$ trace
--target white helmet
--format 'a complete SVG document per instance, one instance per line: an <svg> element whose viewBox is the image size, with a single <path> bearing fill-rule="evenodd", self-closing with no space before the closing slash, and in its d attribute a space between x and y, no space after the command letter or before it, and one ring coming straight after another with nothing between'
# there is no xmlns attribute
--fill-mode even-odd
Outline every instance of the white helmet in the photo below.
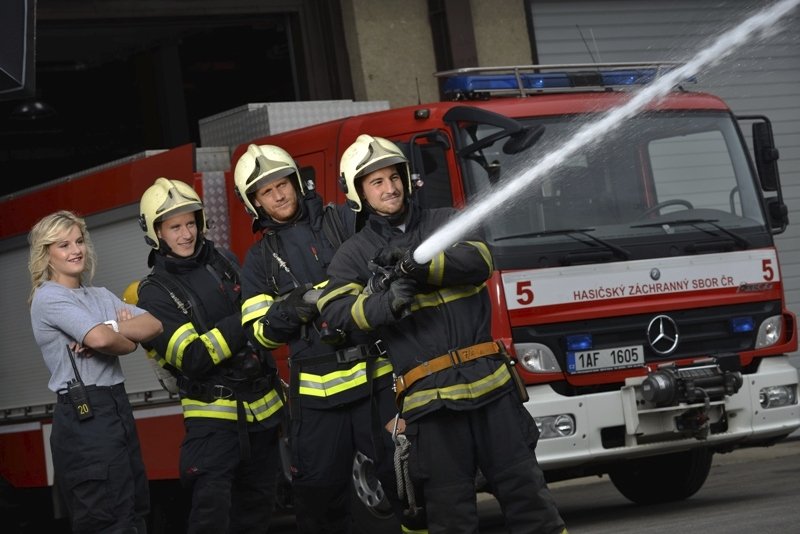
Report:
<svg viewBox="0 0 800 534"><path fill-rule="evenodd" d="M156 179L155 183L146 190L142 196L140 203L139 225L145 233L145 242L157 251L161 247L155 226L165 219L183 213L196 212L197 224L202 234L207 230L206 220L202 202L196 191L189 185L184 182L161 177Z"/></svg>
<svg viewBox="0 0 800 534"><path fill-rule="evenodd" d="M246 152L239 158L235 166L234 175L235 191L238 198L242 201L248 214L252 216L254 220L258 220L259 216L258 211L251 201L250 195L262 187L273 181L294 174L300 197L306 194L299 171L292 157L282 148L272 145L259 145L250 144Z"/></svg>
<svg viewBox="0 0 800 534"><path fill-rule="evenodd" d="M405 184L406 190L406 199L410 198L412 191L410 173L407 159L400 149L392 142L384 138L362 134L344 152L341 158L339 184L347 198L349 207L356 212L360 212L362 208L362 202L356 186L357 180L377 170L394 165L396 166Z"/></svg>

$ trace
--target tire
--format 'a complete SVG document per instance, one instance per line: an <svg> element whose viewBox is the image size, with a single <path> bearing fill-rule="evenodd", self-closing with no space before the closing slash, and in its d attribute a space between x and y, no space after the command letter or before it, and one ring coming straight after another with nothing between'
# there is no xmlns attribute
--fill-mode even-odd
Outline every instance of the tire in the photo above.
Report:
<svg viewBox="0 0 800 534"><path fill-rule="evenodd" d="M374 475L373 461L358 451L354 459L353 466L353 484L351 484L351 512L354 534L393 533L401 533L401 528L393 509L384 492L379 481Z"/></svg>
<svg viewBox="0 0 800 534"><path fill-rule="evenodd" d="M713 452L704 447L682 452L647 458L633 460L621 463L608 472L611 480L621 494L633 502L639 504L655 504L683 500L695 494L703 485L710 471L713 456Z"/></svg>

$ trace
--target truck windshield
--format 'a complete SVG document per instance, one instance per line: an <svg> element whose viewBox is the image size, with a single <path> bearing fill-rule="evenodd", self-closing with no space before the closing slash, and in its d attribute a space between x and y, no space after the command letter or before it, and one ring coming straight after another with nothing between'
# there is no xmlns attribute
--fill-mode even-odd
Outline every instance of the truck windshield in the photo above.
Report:
<svg viewBox="0 0 800 534"><path fill-rule="evenodd" d="M744 145L732 117L724 112L651 112L630 120L613 131L604 132L597 140L545 175L531 180L525 173L569 139L584 119L573 116L520 120L527 126L543 124L546 132L539 142L519 154L504 153L505 138L475 153L464 156L468 202L477 202L493 188L514 180L519 190L508 206L498 206L498 216L484 222L486 238L497 254L518 258L512 267L526 267L518 251L535 245L538 265L564 264L569 253L583 254L601 248L615 253L599 255L606 261L742 249L767 245L770 239L764 220L760 194L748 163ZM463 146L498 131L490 125L475 125L461 130ZM575 229L592 238L575 239Z"/></svg>

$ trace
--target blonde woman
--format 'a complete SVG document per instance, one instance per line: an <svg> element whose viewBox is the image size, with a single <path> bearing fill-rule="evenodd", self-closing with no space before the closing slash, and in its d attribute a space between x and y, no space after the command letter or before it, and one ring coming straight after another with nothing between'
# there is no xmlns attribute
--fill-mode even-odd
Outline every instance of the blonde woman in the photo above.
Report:
<svg viewBox="0 0 800 534"><path fill-rule="evenodd" d="M123 383L124 378L118 357L134 352L138 343L152 339L162 331L161 323L144 310L126 304L105 288L90 286L97 259L84 220L69 211L60 211L42 218L29 233L32 292L29 300L33 332L51 375L48 386L57 395L50 441L56 480L66 503L74 533L93 532L146 533L145 518L149 510L148 486L132 412Z"/></svg>

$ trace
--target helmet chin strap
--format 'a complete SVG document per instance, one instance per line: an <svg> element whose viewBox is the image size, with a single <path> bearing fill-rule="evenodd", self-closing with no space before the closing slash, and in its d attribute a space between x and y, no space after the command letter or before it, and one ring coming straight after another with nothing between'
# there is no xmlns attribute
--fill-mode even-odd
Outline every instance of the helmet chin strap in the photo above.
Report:
<svg viewBox="0 0 800 534"><path fill-rule="evenodd" d="M165 256L169 256L178 259L190 260L196 258L200 253L202 251L205 240L203 232L198 232L195 242L195 247L191 256L185 257L176 255L163 239L159 238L159 247L157 251Z"/></svg>

